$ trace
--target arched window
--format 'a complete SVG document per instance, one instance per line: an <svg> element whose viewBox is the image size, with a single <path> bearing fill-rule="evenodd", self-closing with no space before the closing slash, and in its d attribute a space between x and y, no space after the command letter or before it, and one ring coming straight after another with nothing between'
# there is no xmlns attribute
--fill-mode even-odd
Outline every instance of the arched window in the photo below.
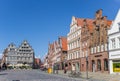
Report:
<svg viewBox="0 0 120 81"><path fill-rule="evenodd" d="M97 65L98 71L101 71L101 60L99 58L97 61Z"/></svg>
<svg viewBox="0 0 120 81"><path fill-rule="evenodd" d="M104 59L104 70L107 71L108 71L108 60L106 59Z"/></svg>

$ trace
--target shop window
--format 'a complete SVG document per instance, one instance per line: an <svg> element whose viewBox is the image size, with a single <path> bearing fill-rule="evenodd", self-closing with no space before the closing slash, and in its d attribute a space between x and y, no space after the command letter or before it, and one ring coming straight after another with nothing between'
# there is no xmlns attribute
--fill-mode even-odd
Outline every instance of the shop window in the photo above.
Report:
<svg viewBox="0 0 120 81"><path fill-rule="evenodd" d="M97 65L98 71L101 71L101 60L99 58L97 61Z"/></svg>
<svg viewBox="0 0 120 81"><path fill-rule="evenodd" d="M107 71L108 71L108 60L106 59L104 59L104 70Z"/></svg>
<svg viewBox="0 0 120 81"><path fill-rule="evenodd" d="M120 72L120 60L114 60L113 63L113 72Z"/></svg>

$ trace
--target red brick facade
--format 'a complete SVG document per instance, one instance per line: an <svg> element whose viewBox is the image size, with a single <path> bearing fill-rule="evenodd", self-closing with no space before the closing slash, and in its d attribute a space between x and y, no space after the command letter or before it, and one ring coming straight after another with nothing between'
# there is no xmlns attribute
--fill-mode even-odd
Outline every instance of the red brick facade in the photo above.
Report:
<svg viewBox="0 0 120 81"><path fill-rule="evenodd" d="M60 65L60 69L64 69L62 67L62 63L63 63L67 62L68 66L69 71L70 70L72 69L72 65L74 64L77 70L85 72L86 70L96 72L108 72L108 60L107 43L108 39L107 38L107 32L111 24L111 21L107 20L107 18L106 16L102 16L102 11L101 9L97 11L96 11L95 15L95 19L88 19L78 18L72 17L72 21L70 27L70 31L67 35L67 40L61 39L62 50L56 53L55 52L57 47L58 49L59 47L59 45L57 46L57 43L49 45L48 58L48 63L52 68L54 62L50 59L54 58L55 54L58 55L61 54L59 57L60 57L60 61L56 61L56 63ZM67 60L65 59L66 57L66 55L62 53L66 53L67 51ZM55 46L56 44L56 47Z"/></svg>
<svg viewBox="0 0 120 81"><path fill-rule="evenodd" d="M81 65L81 71L86 71L87 70L86 66L87 68L88 66L88 71L90 68L89 67L90 65L87 66L87 64L90 60L89 58L90 54L90 47L89 49L90 45L90 34L91 28L90 30L93 20L91 19L84 19L83 22L83 24L81 32L81 52L82 50L81 55L80 61L81 59L80 65L81 63L80 67Z"/></svg>
<svg viewBox="0 0 120 81"><path fill-rule="evenodd" d="M81 37L80 45L81 43L80 47L81 45L80 59L76 59L79 60L80 60L80 71L86 71L88 68L88 71L99 72L108 72L108 59L107 44L107 30L109 29L111 22L112 21L107 20L107 17L106 16L102 16L102 10L98 10L95 14L95 19L82 19L81 26L81 35L80 39ZM75 58L74 60L76 60Z"/></svg>
<svg viewBox="0 0 120 81"><path fill-rule="evenodd" d="M90 71L95 72L100 72L98 71L104 72L106 72L104 71L108 72L108 68L105 69L104 61L107 60L108 60L108 53L106 52L100 52L102 53L91 54L90 57L90 62L89 60L90 66ZM98 61L101 61L101 66L98 65ZM108 66L108 65L107 64L107 66Z"/></svg>
<svg viewBox="0 0 120 81"><path fill-rule="evenodd" d="M65 37L59 37L57 41L56 41L51 44L50 43L48 49L47 60L48 68L53 68L57 66L57 69L62 70L63 70L66 62L67 52L67 38Z"/></svg>
<svg viewBox="0 0 120 81"><path fill-rule="evenodd" d="M112 21L108 21L106 16L102 16L102 11L101 9L97 11L96 10L95 16L96 14L95 19L93 23L93 30L91 31L94 31L89 34L91 34L90 37L91 35L90 39L91 37L90 42L90 48L91 52L89 58L90 56L89 66L90 64L90 71L96 72L97 71L104 72L108 72L108 56L107 47L108 49L107 44L107 40L108 42L107 36L107 32L110 26L111 22Z"/></svg>

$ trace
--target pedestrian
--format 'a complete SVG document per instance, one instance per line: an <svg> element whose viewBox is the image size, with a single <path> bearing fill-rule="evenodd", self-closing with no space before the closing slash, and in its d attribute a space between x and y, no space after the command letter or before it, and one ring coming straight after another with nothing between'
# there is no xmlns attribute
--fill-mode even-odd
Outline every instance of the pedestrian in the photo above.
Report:
<svg viewBox="0 0 120 81"><path fill-rule="evenodd" d="M64 71L65 75L67 72L68 66L66 65L68 64L65 64Z"/></svg>
<svg viewBox="0 0 120 81"><path fill-rule="evenodd" d="M1 65L0 67L0 72L1 70Z"/></svg>

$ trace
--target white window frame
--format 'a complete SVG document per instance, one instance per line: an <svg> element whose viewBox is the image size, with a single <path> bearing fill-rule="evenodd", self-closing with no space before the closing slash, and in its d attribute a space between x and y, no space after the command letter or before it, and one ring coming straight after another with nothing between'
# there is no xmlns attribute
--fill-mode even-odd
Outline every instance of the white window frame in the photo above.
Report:
<svg viewBox="0 0 120 81"><path fill-rule="evenodd" d="M116 47L115 38L111 39L112 50L113 49L117 48Z"/></svg>
<svg viewBox="0 0 120 81"><path fill-rule="evenodd" d="M118 39L118 48L120 48L120 37L116 38Z"/></svg>

